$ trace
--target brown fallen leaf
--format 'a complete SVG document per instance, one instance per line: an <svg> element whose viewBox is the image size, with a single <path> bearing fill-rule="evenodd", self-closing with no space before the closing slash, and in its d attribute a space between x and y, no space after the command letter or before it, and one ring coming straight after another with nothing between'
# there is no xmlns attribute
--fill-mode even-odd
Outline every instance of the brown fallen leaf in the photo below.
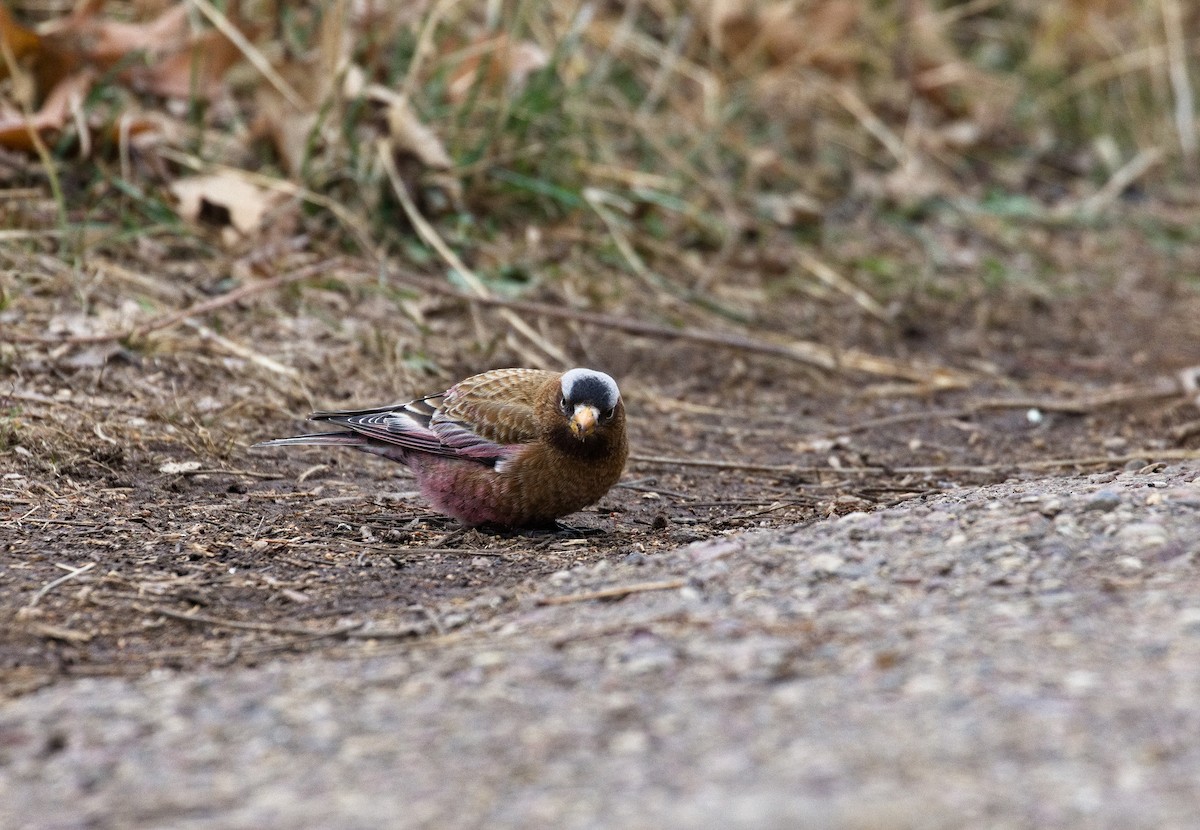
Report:
<svg viewBox="0 0 1200 830"><path fill-rule="evenodd" d="M862 0L830 0L826 2L798 5L794 2L758 2L754 0L712 0L707 9L709 38L727 58L740 62L751 56L762 56L769 67L792 66L812 66L840 76L848 72L858 58L853 32L863 14Z"/></svg>
<svg viewBox="0 0 1200 830"><path fill-rule="evenodd" d="M0 80L17 73L8 91L8 98L22 102L19 107L0 99L0 148L29 152L36 150L35 136L44 139L62 130L72 117L79 126L85 151L92 136L81 106L97 77L139 52L142 58L116 76L115 81L146 92L167 97L215 97L222 93L225 74L242 56L237 47L223 34L213 29L194 36L189 26L187 2L174 3L146 22L132 23L101 18L104 0L88 0L77 5L70 14L48 24L40 34L16 21L7 5L0 2L0 41L5 57L0 62ZM158 129L159 125L145 119L121 118L119 140ZM237 25L237 2L228 4L227 18Z"/></svg>
<svg viewBox="0 0 1200 830"><path fill-rule="evenodd" d="M313 111L297 112L272 88L261 88L257 94L259 117L255 124L258 133L268 138L275 149L283 166L291 176L299 178L306 158L310 150L315 129L319 124L319 113Z"/></svg>
<svg viewBox="0 0 1200 830"><path fill-rule="evenodd" d="M201 98L210 100L221 95L225 75L241 58L241 53L237 46L220 32L211 30L199 36L189 48L168 55L153 65L129 71L130 84L136 89L169 98Z"/></svg>
<svg viewBox="0 0 1200 830"><path fill-rule="evenodd" d="M28 117L22 112L0 105L0 148L32 153L35 149L34 132L43 139L62 129L70 118L73 111L78 111L96 76L94 69L86 68L56 85L37 112Z"/></svg>
<svg viewBox="0 0 1200 830"><path fill-rule="evenodd" d="M79 66L93 66L103 71L114 67L134 54L143 56L134 65L120 73L120 79L135 89L166 97L212 99L220 94L225 73L242 58L241 51L224 35L215 29L194 33L189 23L187 2L175 3L145 22L124 22L98 16L105 3L92 1L83 4L68 15L52 23L35 46L35 68L41 90L49 90ZM230 3L225 15L230 23L243 30L236 3Z"/></svg>
<svg viewBox="0 0 1200 830"><path fill-rule="evenodd" d="M403 97L388 90L380 90L387 101L388 142L397 172L407 191L412 194L422 211L439 212L462 201L462 183L450 173L453 163L436 132L421 121Z"/></svg>
<svg viewBox="0 0 1200 830"><path fill-rule="evenodd" d="M0 43L18 63L28 55L36 51L40 47L41 39L36 32L18 23L12 15L5 3L0 3ZM9 77L9 68L6 61L0 60L0 80Z"/></svg>
<svg viewBox="0 0 1200 830"><path fill-rule="evenodd" d="M350 62L354 37L347 27L348 3L330 4L321 19L317 49L313 53L300 56L286 56L274 66L279 74L299 96L302 107L271 84L262 84L255 91L257 113L251 129L254 137L269 139L285 168L295 178L300 179L307 157L341 141L337 130L331 127L341 119L337 114L346 77L352 68Z"/></svg>
<svg viewBox="0 0 1200 830"><path fill-rule="evenodd" d="M986 132L1006 120L1017 99L1019 90L1010 78L984 70L961 56L942 15L926 0L911 0L906 47L912 72L911 77L913 90L925 100L931 103L948 119L973 124L978 132ZM966 129L960 127L957 136L968 136Z"/></svg>
<svg viewBox="0 0 1200 830"><path fill-rule="evenodd" d="M51 24L44 32L46 40L59 49L74 51L82 58L103 68L109 68L133 52L144 52L148 59L184 50L189 45L188 3L181 3L171 6L158 16L148 21L136 23L108 19L97 16L103 3L90 3Z"/></svg>
<svg viewBox="0 0 1200 830"><path fill-rule="evenodd" d="M255 185L234 172L220 172L212 174L182 178L171 183L169 189L179 202L178 213L186 220L220 228L222 239L228 244L233 244L241 238L257 234L267 213L282 200L280 194Z"/></svg>
<svg viewBox="0 0 1200 830"><path fill-rule="evenodd" d="M451 168L453 164L441 141L432 129L420 121L405 99L397 95L391 95L388 102L387 119L393 150L398 154L406 154L417 160L423 167L438 170L445 170Z"/></svg>

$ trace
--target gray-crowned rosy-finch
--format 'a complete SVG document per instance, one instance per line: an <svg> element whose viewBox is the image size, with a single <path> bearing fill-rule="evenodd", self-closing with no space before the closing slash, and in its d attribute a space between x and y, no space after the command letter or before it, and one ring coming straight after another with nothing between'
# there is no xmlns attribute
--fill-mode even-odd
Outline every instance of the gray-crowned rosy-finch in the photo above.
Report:
<svg viewBox="0 0 1200 830"><path fill-rule="evenodd" d="M546 525L599 500L620 478L628 453L624 407L616 382L606 373L580 367L561 373L530 369L514 368L489 371L465 379L444 392L406 403L364 410L315 412L309 419L332 422L349 429L266 441L254 446L313 445L350 447L401 462L412 470L422 493L436 509L469 525L492 524L511 527Z"/></svg>

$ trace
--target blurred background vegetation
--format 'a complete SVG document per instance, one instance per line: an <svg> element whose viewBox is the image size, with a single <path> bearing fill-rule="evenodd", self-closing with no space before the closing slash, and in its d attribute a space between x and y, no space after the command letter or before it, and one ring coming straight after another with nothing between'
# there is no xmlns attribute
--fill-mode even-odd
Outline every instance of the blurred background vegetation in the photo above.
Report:
<svg viewBox="0 0 1200 830"><path fill-rule="evenodd" d="M0 4L0 196L5 303L29 293L30 256L54 255L78 276L102 260L181 274L211 293L321 257L349 257L368 273L409 269L474 296L532 299L687 324L738 323L823 336L814 321L821 308L856 331L903 322L917 301L986 296L998 286L1058 291L1060 230L1119 225L1128 206L1153 206L1137 223L1149 242L1180 250L1194 241L1200 6L1177 0L905 0L631 0L627 2L267 2L38 0ZM54 327L30 308L6 318L41 336ZM794 296L809 303L782 315L778 300ZM199 278L184 265L210 263Z"/></svg>

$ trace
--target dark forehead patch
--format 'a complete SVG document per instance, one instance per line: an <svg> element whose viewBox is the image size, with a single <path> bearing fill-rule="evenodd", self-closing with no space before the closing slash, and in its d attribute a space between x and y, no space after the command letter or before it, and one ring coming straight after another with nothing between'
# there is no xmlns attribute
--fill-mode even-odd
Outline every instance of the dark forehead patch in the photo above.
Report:
<svg viewBox="0 0 1200 830"><path fill-rule="evenodd" d="M590 403L603 410L611 409L616 406L619 396L616 386L610 377L599 372L585 371L574 371L565 375L563 393L570 404Z"/></svg>

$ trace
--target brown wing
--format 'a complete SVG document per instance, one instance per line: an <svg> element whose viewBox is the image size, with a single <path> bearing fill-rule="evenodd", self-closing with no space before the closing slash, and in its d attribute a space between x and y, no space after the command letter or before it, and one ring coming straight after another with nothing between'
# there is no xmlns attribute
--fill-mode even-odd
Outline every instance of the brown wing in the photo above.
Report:
<svg viewBox="0 0 1200 830"><path fill-rule="evenodd" d="M536 405L541 396L555 393L552 384L558 381L560 374L542 370L514 368L489 371L461 381L440 397L440 404L434 399L428 399L436 408L429 425L447 444L454 445L463 439L460 433L465 432L499 445L528 444L541 436L536 414Z"/></svg>

